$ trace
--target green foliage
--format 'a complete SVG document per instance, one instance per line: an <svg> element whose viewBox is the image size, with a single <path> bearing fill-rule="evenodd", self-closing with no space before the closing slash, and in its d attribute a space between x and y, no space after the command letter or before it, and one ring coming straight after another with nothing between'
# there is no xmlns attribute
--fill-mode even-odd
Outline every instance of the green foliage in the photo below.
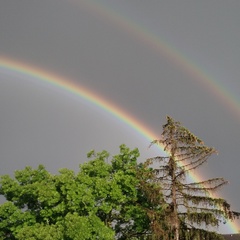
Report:
<svg viewBox="0 0 240 240"><path fill-rule="evenodd" d="M168 153L168 156L148 159L142 163L138 164L139 151L137 149L131 150L124 145L120 145L120 153L112 157L105 151L98 153L92 150L88 155L88 161L80 165L77 173L69 169L60 169L57 175L50 174L41 164L36 170L29 167L15 171L15 178L6 175L0 176L0 194L6 198L6 202L0 205L0 240L31 240L35 239L40 240L46 239L53 240L86 240L97 239L108 240L112 239L127 240L203 240L222 240L221 235L208 230L208 226L217 227L220 222L240 215L230 210L230 206L223 198L214 198L208 195L226 183L223 178L215 178L200 182L186 183L187 174L205 163L210 155L215 153L215 149L205 146L203 142L179 123L168 117L167 122L164 126L161 140L154 140L152 144L160 143Z"/></svg>
<svg viewBox="0 0 240 240"><path fill-rule="evenodd" d="M7 175L1 176L0 183L0 194L6 197L6 202L0 206L0 239L24 239L28 240L33 239L65 239L69 240L112 239L146 239L149 233L151 219L146 209L151 207L153 209L153 203L144 203L148 199L145 195L144 190L138 178L139 174L137 160L139 153L137 149L131 150L124 145L120 145L120 154L112 157L111 161L108 160L110 154L105 151L98 153L91 151L88 155L89 161L81 165L79 170L75 175L74 171L67 169L60 169L58 175L52 175L41 165L36 169L28 167L22 170L15 171L14 179ZM158 206L158 211L160 211L160 206Z"/></svg>
<svg viewBox="0 0 240 240"><path fill-rule="evenodd" d="M28 225L23 227L17 231L13 239L23 240L27 239L28 240L59 240L63 239L64 235L63 234L63 229L61 225L48 225L41 223L37 223L33 225Z"/></svg>

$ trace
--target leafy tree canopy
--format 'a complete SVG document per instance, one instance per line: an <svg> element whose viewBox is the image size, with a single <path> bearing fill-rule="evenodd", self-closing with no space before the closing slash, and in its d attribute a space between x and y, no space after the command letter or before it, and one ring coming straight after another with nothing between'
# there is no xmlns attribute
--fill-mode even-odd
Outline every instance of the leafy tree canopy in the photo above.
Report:
<svg viewBox="0 0 240 240"><path fill-rule="evenodd" d="M91 151L87 156L92 159L81 165L79 171L75 174L73 170L65 169L59 170L59 174L55 175L49 173L42 164L36 169L28 167L22 170L15 171L14 179L7 175L1 176L0 184L0 194L4 196L7 201L0 206L0 239L36 239L40 240L53 239L73 239L75 240L100 239L104 240L117 238L120 239L145 239L150 225L150 221L145 209L149 207L149 204L145 204L144 208L140 205L146 198L141 192L141 186L136 174L137 166L137 160L139 153L137 149L131 150L124 145L121 145L119 154L115 156L109 161L109 153L105 151L98 153Z"/></svg>

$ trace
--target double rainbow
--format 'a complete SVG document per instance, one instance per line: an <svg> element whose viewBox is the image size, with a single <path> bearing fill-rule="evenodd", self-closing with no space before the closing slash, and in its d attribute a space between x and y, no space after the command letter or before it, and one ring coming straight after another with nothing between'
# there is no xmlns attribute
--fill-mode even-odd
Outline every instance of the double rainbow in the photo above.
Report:
<svg viewBox="0 0 240 240"><path fill-rule="evenodd" d="M89 90L81 86L70 81L70 79L63 78L55 74L50 73L38 68L33 66L8 59L4 57L5 58L0 58L0 69L14 73L23 75L31 77L31 81L39 81L48 85L54 86L56 88L61 89L95 105L104 111L114 116L118 120L123 122L148 139L149 142L155 139L158 139L158 137L152 130L129 114L124 111L117 106L101 97L93 93ZM238 228L237 224L233 222L227 223L229 227L232 232L238 232ZM201 181L201 177L194 173L189 176L194 180L192 181ZM160 146L162 152L164 147Z"/></svg>

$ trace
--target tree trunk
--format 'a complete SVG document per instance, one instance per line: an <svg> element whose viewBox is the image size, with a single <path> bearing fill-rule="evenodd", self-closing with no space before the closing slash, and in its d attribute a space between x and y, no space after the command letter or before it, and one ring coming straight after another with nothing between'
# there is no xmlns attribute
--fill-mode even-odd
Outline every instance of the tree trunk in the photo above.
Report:
<svg viewBox="0 0 240 240"><path fill-rule="evenodd" d="M171 152L171 156L172 155L169 160L169 170L170 170L169 174L171 175L172 181L171 200L172 198L172 224L174 236L174 240L179 240L179 224L178 213L177 198L176 193L177 189L176 182L176 163L174 157L175 153L175 149L173 148Z"/></svg>

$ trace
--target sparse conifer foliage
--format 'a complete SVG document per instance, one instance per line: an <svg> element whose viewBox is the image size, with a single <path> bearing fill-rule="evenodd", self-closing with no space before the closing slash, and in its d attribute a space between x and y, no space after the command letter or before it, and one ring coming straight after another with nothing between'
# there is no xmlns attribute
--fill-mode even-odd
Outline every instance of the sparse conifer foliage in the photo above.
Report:
<svg viewBox="0 0 240 240"><path fill-rule="evenodd" d="M186 178L191 171L195 170L205 163L212 154L216 153L215 149L207 146L197 137L184 127L178 122L174 121L171 117L167 117L167 122L163 127L162 135L160 140L154 140L151 144L159 144L163 146L168 156L159 156L147 160L148 166L154 165L159 167L154 168L155 176L155 181L158 181L162 188L164 198L168 206L165 210L165 217L164 221L165 227L165 236L161 239L166 239L183 240L187 239L191 240L195 239L199 240L208 239L214 240L223 239L222 236L213 231L205 229L213 229L226 220L232 220L235 216L239 216L239 214L230 210L230 206L227 201L221 198L217 198L213 197L213 193L228 182L222 178L209 179L205 181L189 183Z"/></svg>

